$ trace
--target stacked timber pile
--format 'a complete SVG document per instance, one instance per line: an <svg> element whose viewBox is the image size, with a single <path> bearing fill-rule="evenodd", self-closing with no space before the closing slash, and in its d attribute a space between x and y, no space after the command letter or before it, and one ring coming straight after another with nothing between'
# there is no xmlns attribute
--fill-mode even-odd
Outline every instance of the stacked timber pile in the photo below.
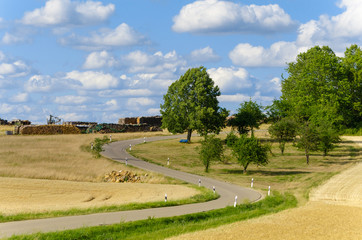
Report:
<svg viewBox="0 0 362 240"><path fill-rule="evenodd" d="M25 126L21 126L19 129L19 134L28 135L45 135L64 134L80 134L80 130L76 127L71 125L27 125Z"/></svg>
<svg viewBox="0 0 362 240"><path fill-rule="evenodd" d="M91 127L87 129L87 133L101 133L103 134L108 133L112 133L133 132L142 132L157 131L161 131L163 130L159 127L155 126L151 126L147 124L117 124L107 123L103 123Z"/></svg>
<svg viewBox="0 0 362 240"><path fill-rule="evenodd" d="M136 174L126 170L126 171L121 170L119 171L112 171L112 172L105 175L104 180L106 182L113 182L118 183L129 182L134 183L141 182L142 179L148 176L147 175L146 173L145 176L139 176Z"/></svg>

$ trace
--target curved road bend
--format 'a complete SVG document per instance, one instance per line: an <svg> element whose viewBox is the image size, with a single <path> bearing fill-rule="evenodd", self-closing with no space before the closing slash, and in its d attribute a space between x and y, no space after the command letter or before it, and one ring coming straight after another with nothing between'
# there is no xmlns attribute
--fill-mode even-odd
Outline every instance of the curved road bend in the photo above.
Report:
<svg viewBox="0 0 362 240"><path fill-rule="evenodd" d="M28 234L38 232L44 232L59 231L69 229L74 229L87 226L95 226L113 224L121 222L133 221L155 217L155 218L176 216L222 208L234 204L235 196L238 196L238 203L242 202L246 199L253 202L262 198L261 194L251 189L244 188L239 186L201 176L182 172L143 161L132 156L125 151L131 145L143 143L144 139L138 139L115 142L105 146L102 155L117 161L124 163L126 158L128 158L127 162L131 165L145 170L157 172L189 183L198 184L199 178L201 181L201 185L210 188L215 187L221 198L209 202L170 207L148 209L127 211L107 213L101 213L86 215L64 217L44 219L22 221L3 223L0 224L0 237L9 237L13 235ZM180 138L180 136L164 136L147 138L147 142L176 138Z"/></svg>

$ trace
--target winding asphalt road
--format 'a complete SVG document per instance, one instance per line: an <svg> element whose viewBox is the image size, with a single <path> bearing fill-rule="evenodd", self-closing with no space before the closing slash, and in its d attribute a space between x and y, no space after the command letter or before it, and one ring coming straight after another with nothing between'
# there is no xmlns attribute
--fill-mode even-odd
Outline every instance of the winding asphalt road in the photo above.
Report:
<svg viewBox="0 0 362 240"><path fill-rule="evenodd" d="M128 211L108 213L102 213L86 215L33 220L22 221L3 223L0 224L0 237L8 237L13 235L28 234L38 232L46 232L59 231L69 229L74 229L87 226L95 226L113 224L123 222L133 221L155 217L155 218L176 216L222 208L233 204L237 195L237 202L242 203L245 199L253 202L261 199L262 195L254 190L245 188L232 184L200 176L182 172L143 161L132 156L125 151L130 147L130 143L133 146L144 142L144 139L138 139L115 142L105 146L102 155L117 161L124 163L126 158L128 164L145 170L157 172L167 176L197 185L201 179L201 185L210 188L215 187L220 196L218 199L204 203L191 204L179 206ZM176 138L180 138L180 136L172 136L151 137L146 139L147 142Z"/></svg>

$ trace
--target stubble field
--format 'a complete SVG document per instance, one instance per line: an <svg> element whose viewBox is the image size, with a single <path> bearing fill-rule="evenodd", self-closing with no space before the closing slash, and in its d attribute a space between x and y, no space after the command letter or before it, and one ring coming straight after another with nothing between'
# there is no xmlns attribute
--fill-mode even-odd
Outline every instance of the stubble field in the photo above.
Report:
<svg viewBox="0 0 362 240"><path fill-rule="evenodd" d="M121 205L129 203L140 203L162 201L166 192L170 200L176 200L188 198L199 193L196 189L183 185L176 185L180 182L155 173L142 171L107 159L103 157L95 158L90 151L90 144L97 138L109 137L110 135L94 134L86 135L62 135L40 136L0 136L0 215L7 216L22 213L39 213L47 211L64 211L72 209L81 209L115 205ZM125 170L130 171L139 175L148 176L143 178L143 183L107 183L103 182L104 175L113 171ZM132 133L112 134L112 141L148 137L168 133Z"/></svg>

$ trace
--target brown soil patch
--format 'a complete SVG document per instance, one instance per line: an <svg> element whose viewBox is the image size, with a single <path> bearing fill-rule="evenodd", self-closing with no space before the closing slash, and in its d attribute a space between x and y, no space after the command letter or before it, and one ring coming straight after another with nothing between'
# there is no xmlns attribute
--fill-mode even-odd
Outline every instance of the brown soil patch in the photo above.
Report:
<svg viewBox="0 0 362 240"><path fill-rule="evenodd" d="M287 210L280 213L246 221L238 222L217 228L183 235L171 239L267 239L300 239L362 239L362 230L361 226L362 220L362 163L360 163L335 176L325 184L312 192L310 198L310 202L304 206L299 208ZM345 139L352 140L361 146L362 141L362 137L345 137Z"/></svg>
<svg viewBox="0 0 362 240"><path fill-rule="evenodd" d="M137 183L102 183L76 182L56 180L46 180L15 178L0 178L0 213L7 215L29 212L37 212L61 210L68 210L72 208L82 208L97 207L113 205L119 205L136 202L140 203L147 202L162 201L166 192L169 200L175 200L188 198L199 193L196 189L178 185Z"/></svg>

